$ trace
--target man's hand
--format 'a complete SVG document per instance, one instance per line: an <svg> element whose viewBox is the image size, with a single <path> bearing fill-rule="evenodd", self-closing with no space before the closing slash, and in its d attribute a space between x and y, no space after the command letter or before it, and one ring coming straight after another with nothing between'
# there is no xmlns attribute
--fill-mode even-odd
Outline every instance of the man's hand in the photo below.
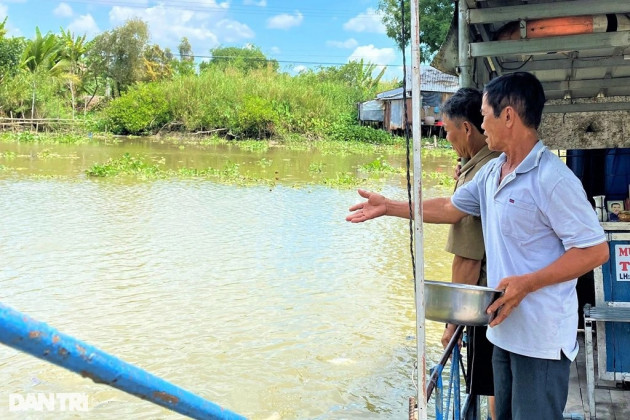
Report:
<svg viewBox="0 0 630 420"><path fill-rule="evenodd" d="M457 325L453 324L448 324L444 332L442 337L441 342L444 348L446 348L448 344L454 335L457 328ZM459 344L460 348L461 346L462 342L460 337Z"/></svg>
<svg viewBox="0 0 630 420"><path fill-rule="evenodd" d="M521 276L513 276L504 278L497 287L498 290L503 290L504 294L488 307L487 313L491 314L498 311L496 316L489 325L491 327L498 325L506 319L509 315L532 290L530 284L530 275L523 275Z"/></svg>
<svg viewBox="0 0 630 420"><path fill-rule="evenodd" d="M385 215L387 211L387 198L379 194L359 189L358 192L360 196L367 199L367 201L351 206L349 211L353 212L346 217L346 221L354 223L359 223Z"/></svg>

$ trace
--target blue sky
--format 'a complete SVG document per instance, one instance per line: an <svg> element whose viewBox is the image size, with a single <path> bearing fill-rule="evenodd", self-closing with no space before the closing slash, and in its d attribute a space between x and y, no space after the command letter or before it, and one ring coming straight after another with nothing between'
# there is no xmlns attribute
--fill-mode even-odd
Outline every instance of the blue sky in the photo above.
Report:
<svg viewBox="0 0 630 420"><path fill-rule="evenodd" d="M161 1L139 0L0 0L0 17L8 16L7 26L10 36L34 37L36 25L44 33L50 31L58 34L61 26L78 35L87 34L88 40L102 32L121 25L130 18L139 18L148 23L152 42L171 49L175 54L181 37L188 37L196 57L209 56L209 49L219 46L235 46L256 45L270 58L278 60L284 70L294 72L306 67L341 64L360 59L379 65L388 65L386 79L402 79L402 57L394 43L386 35L377 10L378 0L312 0L292 1L270 0L165 0Z"/></svg>

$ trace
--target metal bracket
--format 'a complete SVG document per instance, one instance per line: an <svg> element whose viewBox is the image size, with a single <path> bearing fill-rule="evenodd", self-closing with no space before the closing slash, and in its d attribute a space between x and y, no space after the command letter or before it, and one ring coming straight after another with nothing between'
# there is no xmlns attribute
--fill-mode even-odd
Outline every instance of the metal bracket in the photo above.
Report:
<svg viewBox="0 0 630 420"><path fill-rule="evenodd" d="M522 39L526 39L527 37L527 28L526 21L521 19L520 21L519 19L519 24L520 38Z"/></svg>

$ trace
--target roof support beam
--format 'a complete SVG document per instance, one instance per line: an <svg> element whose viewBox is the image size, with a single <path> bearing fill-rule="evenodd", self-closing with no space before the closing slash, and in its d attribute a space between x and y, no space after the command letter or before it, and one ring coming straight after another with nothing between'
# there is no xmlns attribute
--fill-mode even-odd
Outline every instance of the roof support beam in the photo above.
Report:
<svg viewBox="0 0 630 420"><path fill-rule="evenodd" d="M525 20L541 18L551 18L556 17L601 14L630 13L630 5L627 0L598 0L595 6L593 1L589 0L578 0L574 1L569 1L540 4L528 4L515 6L469 9L467 20L469 24Z"/></svg>
<svg viewBox="0 0 630 420"><path fill-rule="evenodd" d="M568 91L576 89L601 89L615 87L625 87L630 86L630 77L621 77L619 78L603 79L581 80L541 82L545 91L545 92L558 91Z"/></svg>
<svg viewBox="0 0 630 420"><path fill-rule="evenodd" d="M459 68L459 83L461 87L472 87L472 73L473 61L467 52L470 41L470 27L465 23L464 19L468 11L468 4L464 1L458 1L458 54L459 58L458 62Z"/></svg>
<svg viewBox="0 0 630 420"><path fill-rule="evenodd" d="M604 103L585 103L567 104L549 105L545 105L543 109L543 113L560 113L583 112L619 111L626 110L630 110L630 102L606 102Z"/></svg>
<svg viewBox="0 0 630 420"><path fill-rule="evenodd" d="M599 33L541 38L470 43L470 53L471 57L503 56L524 55L555 52L578 51L592 49L596 50L607 47L616 47L627 48L630 44L630 31L622 32Z"/></svg>
<svg viewBox="0 0 630 420"><path fill-rule="evenodd" d="M608 57L604 58L594 57L584 58L586 59L576 58L575 60L559 59L534 60L524 63L520 61L511 62L509 61L501 63L503 68L508 71L516 70L529 72L546 70L571 69L584 69L602 67L607 67L630 66L630 60L625 60L620 56L618 57Z"/></svg>

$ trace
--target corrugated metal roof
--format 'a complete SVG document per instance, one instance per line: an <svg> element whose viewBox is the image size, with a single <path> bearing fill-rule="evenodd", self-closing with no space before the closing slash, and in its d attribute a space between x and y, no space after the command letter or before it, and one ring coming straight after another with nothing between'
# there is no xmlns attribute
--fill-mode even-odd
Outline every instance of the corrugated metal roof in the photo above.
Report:
<svg viewBox="0 0 630 420"><path fill-rule="evenodd" d="M457 77L444 73L428 65L421 65L421 91L425 92L454 93L459 88L458 79ZM377 99L402 99L403 87L382 92L377 94ZM412 91L411 71L408 68L407 75L407 90L409 96Z"/></svg>
<svg viewBox="0 0 630 420"><path fill-rule="evenodd" d="M458 77L444 73L429 65L421 65L420 89L424 91L454 93L459 89ZM407 74L407 86L411 86L412 82L411 75L411 69L408 67Z"/></svg>

